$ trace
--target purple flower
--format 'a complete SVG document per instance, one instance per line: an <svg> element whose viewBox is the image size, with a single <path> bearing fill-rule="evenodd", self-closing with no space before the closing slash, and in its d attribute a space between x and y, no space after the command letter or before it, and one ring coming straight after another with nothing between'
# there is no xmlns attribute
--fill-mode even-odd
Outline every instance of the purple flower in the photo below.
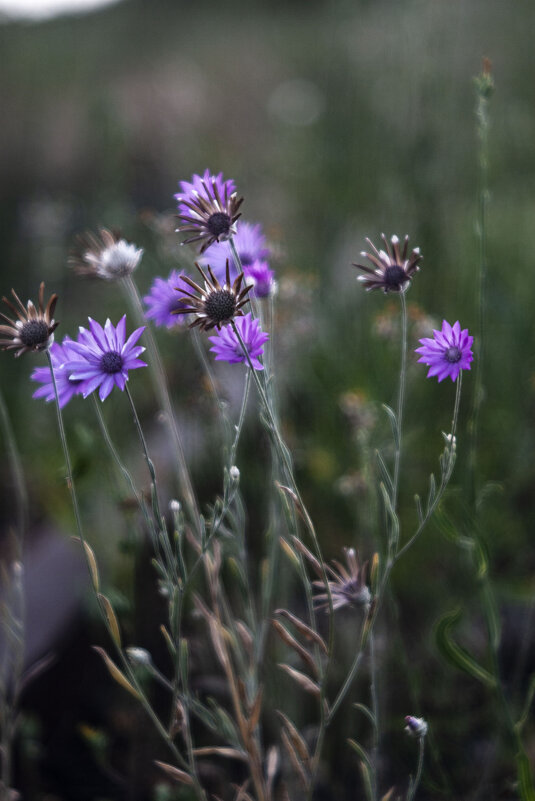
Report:
<svg viewBox="0 0 535 801"><path fill-rule="evenodd" d="M137 329L126 339L126 315L124 315L115 328L108 318L104 327L89 317L89 330L80 327L78 340L69 346L74 355L65 362L64 367L70 373L70 381L80 381L79 390L85 398L100 386L99 396L102 401L108 396L115 385L124 392L129 370L147 365L137 358L146 348L134 345L144 331L144 326Z"/></svg>
<svg viewBox="0 0 535 801"><path fill-rule="evenodd" d="M164 326L169 329L183 322L184 318L174 313L184 306L184 299L179 296L177 290L182 284L181 277L184 271L173 270L167 279L163 279L159 277L155 279L151 287L148 295L144 297L144 301L147 307L145 314L145 318L154 320L155 325L160 326Z"/></svg>
<svg viewBox="0 0 535 801"><path fill-rule="evenodd" d="M236 227L236 232L232 239L240 258L244 273L247 275L248 271L257 261L268 259L270 252L266 245L266 238L262 231L261 225L244 222L239 222ZM226 262L229 261L231 272L231 277L235 277L239 271L234 263L232 251L227 241L212 244L204 253L200 263L204 265L209 264L217 277L221 279L225 274Z"/></svg>
<svg viewBox="0 0 535 801"><path fill-rule="evenodd" d="M54 343L49 350L54 371L58 395L59 405L61 409L69 402L72 397L80 392L80 381L70 380L70 372L65 367L65 362L76 357L76 352L71 348L75 343L67 336L61 345ZM33 372L30 379L42 384L33 394L33 398L44 398L48 402L55 400L54 386L50 367L38 367Z"/></svg>
<svg viewBox="0 0 535 801"><path fill-rule="evenodd" d="M269 296L273 289L274 277L274 272L269 267L268 262L259 260L253 263L250 267L244 268L245 284L253 284L252 292L256 297L261 298Z"/></svg>
<svg viewBox="0 0 535 801"><path fill-rule="evenodd" d="M230 238L235 232L235 223L241 214L237 212L244 199L237 196L235 185L232 180L224 180L222 173L214 176L207 169L203 176L193 175L191 183L184 181L180 182L180 192L174 196L178 204L178 216L181 221L178 232L192 234L183 243L201 242L201 254L213 243Z"/></svg>
<svg viewBox="0 0 535 801"><path fill-rule="evenodd" d="M264 370L263 366L258 358L264 351L263 346L269 337L267 333L261 331L258 320L252 318L250 312L241 317L236 317L234 321L255 370ZM240 343L231 325L227 325L221 329L218 335L209 337L214 346L209 349L216 354L214 359L227 361L232 364L237 363L249 363Z"/></svg>
<svg viewBox="0 0 535 801"><path fill-rule="evenodd" d="M469 335L468 329L461 330L459 320L452 326L444 320L441 331L433 330L434 338L424 338L419 340L422 346L415 351L421 355L418 361L430 366L427 377L437 376L439 382L448 376L455 382L461 370L470 368L470 364L473 359L473 353L471 349L473 342L473 337Z"/></svg>

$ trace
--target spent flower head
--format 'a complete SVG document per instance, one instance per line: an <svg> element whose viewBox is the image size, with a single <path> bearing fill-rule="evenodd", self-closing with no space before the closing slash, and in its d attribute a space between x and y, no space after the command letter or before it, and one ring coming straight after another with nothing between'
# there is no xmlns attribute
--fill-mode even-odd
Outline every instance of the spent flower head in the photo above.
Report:
<svg viewBox="0 0 535 801"><path fill-rule="evenodd" d="M31 351L43 351L48 349L54 341L54 332L59 324L52 319L57 300L57 295L53 294L44 307L44 281L39 287L38 307L29 299L25 308L14 289L11 290L15 303L3 296L3 300L17 319L13 319L2 313L0 315L8 324L0 324L0 349L17 349L16 357Z"/></svg>
<svg viewBox="0 0 535 801"><path fill-rule="evenodd" d="M359 607L370 605L372 598L370 591L366 584L366 575L367 563L361 566L356 551L352 548L344 548L347 567L337 561L333 561L334 568L326 564L326 571L333 580L328 582L334 610L347 606ZM318 608L328 608L328 595L323 581L314 581L314 585L320 592L313 598Z"/></svg>
<svg viewBox="0 0 535 801"><path fill-rule="evenodd" d="M235 223L241 215L238 211L244 198L238 198L233 180L223 180L223 174L212 175L207 168L203 176L193 175L191 183L184 181L180 182L180 192L175 195L178 206L178 217L181 222L176 231L190 235L183 243L201 242L201 254L213 243L227 240L236 233Z"/></svg>
<svg viewBox="0 0 535 801"><path fill-rule="evenodd" d="M79 394L81 381L70 379L70 371L66 369L65 362L77 358L76 351L71 348L75 343L69 337L65 337L61 345L57 343L52 344L49 350L58 396L59 407L63 408L71 399L74 395ZM33 394L33 398L45 398L46 402L55 401L56 397L51 369L47 366L35 368L30 377L34 381L42 384Z"/></svg>
<svg viewBox="0 0 535 801"><path fill-rule="evenodd" d="M248 355L248 359L234 329L230 326L223 327L217 336L208 337L213 344L210 350L215 353L215 360L223 360L232 364L239 363L245 363L249 365L249 359L255 370L263 370L264 368L258 357L262 355L264 351L263 347L270 335L262 331L258 320L252 318L251 312L235 319L235 324Z"/></svg>
<svg viewBox="0 0 535 801"><path fill-rule="evenodd" d="M95 277L110 281L117 280L128 276L135 270L139 263L143 254L143 249L139 249L133 244L129 243L118 234L102 227L98 235L88 232L78 237L77 246L69 260L77 273L91 277Z"/></svg>
<svg viewBox="0 0 535 801"><path fill-rule="evenodd" d="M381 234L385 249L378 250L370 239L366 240L373 252L361 252L361 256L371 262L372 267L358 263L352 265L365 272L357 279L362 282L367 290L381 289L386 293L390 291L399 292L406 290L415 272L419 271L419 263L422 259L419 248L414 248L409 256L408 251L409 236L406 236L402 248L398 237L393 235L389 243L386 236Z"/></svg>
<svg viewBox="0 0 535 801"><path fill-rule="evenodd" d="M145 366L147 364L138 358L146 348L135 344L146 327L139 327L126 339L126 314L115 327L108 318L104 327L89 317L89 330L81 327L77 341L69 346L74 355L65 362L65 369L70 372L70 380L80 382L79 390L85 398L99 387L99 396L102 401L107 397L115 385L124 392L129 370Z"/></svg>
<svg viewBox="0 0 535 801"><path fill-rule="evenodd" d="M433 330L433 338L424 338L420 339L421 346L415 350L421 355L418 361L430 367L427 377L437 376L439 382L449 376L452 381L456 380L461 370L470 369L470 365L473 359L473 353L471 349L473 342L473 337L469 335L468 329L461 330L459 320L452 326L444 319L441 331Z"/></svg>
<svg viewBox="0 0 535 801"><path fill-rule="evenodd" d="M145 318L153 320L156 326L164 326L169 329L182 322L182 318L177 317L177 313L184 305L185 301L180 298L177 294L176 287L180 282L184 271L172 270L167 279L163 279L159 277L155 278L148 294L143 299L147 308L145 314Z"/></svg>
<svg viewBox="0 0 535 801"><path fill-rule="evenodd" d="M184 306L176 310L173 314L194 314L195 318L189 327L200 326L204 331L215 327L219 329L237 316L243 315L242 307L248 300L247 295L252 286L242 287L243 273L239 274L232 284L230 280L229 265L227 261L225 282L222 286L208 265L207 268L208 276L196 262L196 266L204 280L204 288L187 276L181 276L181 285L175 287ZM188 285L194 292L190 292L183 285Z"/></svg>

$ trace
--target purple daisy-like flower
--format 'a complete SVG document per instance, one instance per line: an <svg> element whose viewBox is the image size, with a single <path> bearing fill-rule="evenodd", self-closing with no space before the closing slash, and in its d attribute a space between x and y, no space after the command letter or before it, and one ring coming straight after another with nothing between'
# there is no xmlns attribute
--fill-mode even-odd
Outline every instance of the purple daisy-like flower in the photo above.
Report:
<svg viewBox="0 0 535 801"><path fill-rule="evenodd" d="M264 351L263 346L270 336L261 330L258 320L252 318L251 312L243 316L235 318L234 322L242 339L254 369L263 370L264 368L258 358ZM208 338L214 345L209 349L216 354L214 359L227 361L232 364L237 363L249 363L246 355L233 328L229 325L221 329L220 334Z"/></svg>
<svg viewBox="0 0 535 801"><path fill-rule="evenodd" d="M183 244L201 241L200 253L204 252L211 244L229 239L236 231L235 224L241 213L237 212L244 199L237 196L235 185L232 180L224 180L222 173L214 176L207 169L203 176L193 175L191 183L184 181L180 182L180 192L175 195L178 206L178 216L182 224L177 228L177 232L190 234Z"/></svg>
<svg viewBox="0 0 535 801"><path fill-rule="evenodd" d="M65 367L65 362L71 359L77 358L76 352L70 347L75 343L69 337L65 337L62 344L54 343L49 350L57 388L59 405L61 409L70 401L72 397L80 392L80 381L70 380L70 372ZM33 398L44 398L48 402L55 401L55 394L51 371L49 367L37 367L29 377L42 385L33 394Z"/></svg>
<svg viewBox="0 0 535 801"><path fill-rule="evenodd" d="M244 268L244 275L246 284L253 284L252 294L259 298L263 298L269 296L273 290L274 282L274 271L270 269L268 263L264 261L259 260L254 262L251 266Z"/></svg>
<svg viewBox="0 0 535 801"><path fill-rule="evenodd" d="M138 358L146 348L135 345L145 327L138 328L126 339L126 315L124 315L115 328L108 318L104 327L89 317L89 330L80 327L78 341L69 345L74 356L64 363L64 368L70 372L70 381L80 381L79 390L85 398L99 387L99 397L103 401L116 385L124 392L129 370L148 365Z"/></svg>
<svg viewBox="0 0 535 801"><path fill-rule="evenodd" d="M157 277L154 281L147 296L143 299L147 308L144 316L148 319L152 319L157 326L166 327L169 329L184 322L184 318L175 313L184 306L184 301L177 293L176 288L181 282L183 271L173 270L167 279Z"/></svg>
<svg viewBox="0 0 535 801"><path fill-rule="evenodd" d="M473 337L469 335L468 329L461 330L459 320L452 326L444 319L441 331L433 330L434 338L423 338L419 340L422 346L416 349L416 353L421 354L418 361L430 366L427 377L437 376L439 383L448 376L455 382L461 370L470 369L470 364L473 359L473 353L471 349L473 342Z"/></svg>
<svg viewBox="0 0 535 801"><path fill-rule="evenodd" d="M253 224L240 221L236 226L236 232L233 237L233 243L239 255L244 273L247 275L248 268L252 267L257 261L264 261L269 258L270 252L266 245L266 239L260 224ZM231 277L235 277L240 271L234 263L233 254L229 241L213 243L204 253L200 261L202 265L209 264L217 277L221 280L225 273L227 259L231 269Z"/></svg>

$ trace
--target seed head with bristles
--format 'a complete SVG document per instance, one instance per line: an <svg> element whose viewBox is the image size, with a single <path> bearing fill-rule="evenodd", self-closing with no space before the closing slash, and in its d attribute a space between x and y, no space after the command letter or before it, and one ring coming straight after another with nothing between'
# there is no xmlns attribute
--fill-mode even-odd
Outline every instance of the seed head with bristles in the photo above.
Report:
<svg viewBox="0 0 535 801"><path fill-rule="evenodd" d="M382 289L385 293L392 292L402 292L406 290L413 276L419 269L419 263L422 259L420 248L414 248L409 257L408 252L409 237L407 235L401 248L398 236L393 235L389 242L384 234L381 234L385 249L378 250L370 240L366 240L373 252L362 252L361 256L369 260L373 266L356 263L352 264L366 274L358 276L358 280L362 282L367 290Z"/></svg>
<svg viewBox="0 0 535 801"><path fill-rule="evenodd" d="M16 357L31 351L43 351L48 349L54 341L54 332L59 324L52 319L58 295L53 294L44 307L44 281L39 287L38 307L29 299L25 308L14 289L11 290L15 304L3 296L3 300L17 319L13 319L0 312L0 316L9 324L0 324L0 335L4 335L0 342L0 348L7 350L17 348Z"/></svg>
<svg viewBox="0 0 535 801"><path fill-rule="evenodd" d="M209 266L205 267L209 275L196 263L198 269L204 281L204 288L185 275L181 277L182 282L187 284L194 292L189 291L182 286L176 287L183 300L183 307L175 310L173 314L192 314L196 317L189 327L198 326L204 330L209 330L215 327L220 329L222 325L228 324L237 316L243 315L242 306L249 301L247 295L251 288L250 284L242 289L244 275L242 271L231 285L230 278L230 268L227 260L226 269L226 281L222 286Z"/></svg>

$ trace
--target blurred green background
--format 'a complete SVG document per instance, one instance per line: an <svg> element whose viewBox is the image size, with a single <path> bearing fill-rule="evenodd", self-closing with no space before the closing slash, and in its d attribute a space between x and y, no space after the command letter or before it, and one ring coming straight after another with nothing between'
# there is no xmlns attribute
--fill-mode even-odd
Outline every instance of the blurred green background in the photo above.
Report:
<svg viewBox="0 0 535 801"><path fill-rule="evenodd" d="M172 232L176 183L208 168L234 178L244 199L243 219L262 223L272 246L279 285L280 316L275 338L285 433L295 455L299 479L328 558L339 557L343 546L355 545L365 560L378 548L379 519L373 480L373 450L390 447L389 429L379 404L395 402L398 356L397 299L362 291L352 267L368 237L408 233L425 258L409 293L411 346L444 318L477 330L478 243L476 229L479 187L474 83L484 57L491 59L496 90L491 102L486 327L477 485L492 483L478 512L477 530L485 545L507 635L503 652L504 683L519 649L527 652L518 682L524 687L535 645L523 636L534 588L535 362L533 354L535 175L534 3L529 0L292 0L228 0L224 3L163 0L127 0L97 13L36 23L6 22L1 25L0 235L3 295L13 286L24 299L36 296L40 280L58 294L58 337L73 335L89 316L116 321L127 307L117 286L78 279L66 264L75 234L100 226L117 227L146 252L136 278L144 295L154 277L194 261ZM380 685L384 731L384 792L393 784L400 793L416 761L415 747L402 738L403 714L424 714L431 722L436 744L419 798L516 798L509 754L500 744L496 712L483 690L442 662L433 642L433 622L460 602L466 609L464 639L484 663L485 638L478 612L480 588L470 556L432 525L393 575L393 591L380 634ZM44 678L49 704L63 715L61 665L73 659L101 704L94 724L105 743L79 727L86 711L78 699L54 751L40 691L28 692L22 752L33 741L39 757L20 757L19 778L29 799L153 798L154 778L135 774L131 742L109 709L110 684L73 634L55 649L69 654ZM151 622L161 613L148 571L134 557L107 456L99 442L90 405L75 397L65 411L88 533L122 602L131 637L151 639ZM30 487L32 529L73 533L53 407L31 399L30 371L43 360L34 354L15 361L8 352L0 358L0 378ZM215 413L187 334L158 332L200 497L207 504L221 485ZM415 520L413 494L424 493L450 423L454 392L451 382L425 381L425 369L410 356L401 506L407 537ZM253 531L259 528L266 501L264 464L258 464L258 427L251 421L242 449ZM147 377L133 375L131 384L141 406L168 495L166 451ZM103 408L116 437L145 482L124 398L111 396ZM324 797L352 798L358 770L355 758L333 751ZM474 392L473 374L466 374L454 484L468 503L467 422ZM71 759L75 730L86 765L102 765L104 788L68 778L59 754ZM15 519L9 464L2 460L0 508L6 532ZM474 525L459 501L454 516L469 535ZM350 718L345 735L367 737L365 725ZM90 643L103 635L84 612ZM118 759L126 782L107 779ZM231 396L234 372L221 378Z"/></svg>

